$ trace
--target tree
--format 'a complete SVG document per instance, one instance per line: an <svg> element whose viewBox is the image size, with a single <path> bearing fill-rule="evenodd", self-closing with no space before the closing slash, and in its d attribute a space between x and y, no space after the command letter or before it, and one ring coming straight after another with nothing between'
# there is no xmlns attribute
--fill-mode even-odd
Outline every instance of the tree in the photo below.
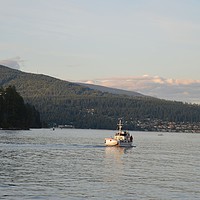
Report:
<svg viewBox="0 0 200 200"><path fill-rule="evenodd" d="M0 127L6 129L28 129L31 127L41 127L40 118L40 116L33 106L26 104L28 105L25 104L23 99L20 95L16 90L14 86L10 86L5 89L5 91L2 87L0 90Z"/></svg>

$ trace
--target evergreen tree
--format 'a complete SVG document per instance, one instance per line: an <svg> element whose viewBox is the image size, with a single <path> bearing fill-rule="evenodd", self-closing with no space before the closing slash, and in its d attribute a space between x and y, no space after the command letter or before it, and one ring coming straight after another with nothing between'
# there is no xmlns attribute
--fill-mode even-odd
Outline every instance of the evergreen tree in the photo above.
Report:
<svg viewBox="0 0 200 200"><path fill-rule="evenodd" d="M40 116L33 106L26 104L28 105L25 104L23 99L16 90L14 86L10 86L5 89L5 91L2 87L0 90L0 127L6 129L27 129L31 127L41 127L40 118Z"/></svg>

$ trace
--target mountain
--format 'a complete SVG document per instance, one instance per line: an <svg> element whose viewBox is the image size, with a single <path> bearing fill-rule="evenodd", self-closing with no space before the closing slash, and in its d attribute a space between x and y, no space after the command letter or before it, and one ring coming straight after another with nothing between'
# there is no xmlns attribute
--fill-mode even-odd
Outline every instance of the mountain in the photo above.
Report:
<svg viewBox="0 0 200 200"><path fill-rule="evenodd" d="M103 86L91 84L81 83L77 83L80 85L82 85L92 89L101 91L102 92L107 92L113 94L126 95L134 97L143 96L145 95L136 92L124 90L121 89L111 88Z"/></svg>
<svg viewBox="0 0 200 200"><path fill-rule="evenodd" d="M145 96L141 94L134 92L123 90L111 88L100 86L88 84L80 83L74 83L57 79L46 75L38 74L26 73L19 70L9 68L5 66L0 65L0 86L2 86L15 85L18 90L22 96L27 97L33 97L38 95L38 91L42 96L47 96L45 95L51 96L51 95L55 96L62 95L60 96L71 95L79 95L85 93L87 93L87 91L93 91L93 93L99 93L99 95L102 95L102 93L106 93L124 95L133 96ZM22 84L25 83L27 84Z"/></svg>
<svg viewBox="0 0 200 200"><path fill-rule="evenodd" d="M14 85L23 97L28 98L33 98L33 99L39 96L42 97L46 96L53 97L59 96L60 97L70 96L84 94L82 93L87 93L90 89L71 82L64 81L48 76L40 74L37 74L27 73L0 65L0 86L4 87L5 86Z"/></svg>
<svg viewBox="0 0 200 200"><path fill-rule="evenodd" d="M9 68L5 66L0 65L0 86L5 88L11 85L15 87L19 93L24 99L27 102L34 105L40 112L42 121L47 123L51 125L54 123L59 124L70 124L77 120L72 118L75 114L78 115L83 110L87 113L87 107L83 101L87 101L91 102L95 98L104 98L113 95L96 90L91 89L87 87L74 83L57 79L52 77L40 74L25 73L19 70ZM81 126L87 127L83 120L83 124L75 126Z"/></svg>
<svg viewBox="0 0 200 200"><path fill-rule="evenodd" d="M77 128L111 129L115 128L118 118L123 118L126 126L128 129L137 130L141 130L145 129L137 125L146 120L148 125L154 121L159 124L163 121L170 122L175 122L179 123L184 122L189 122L191 123L200 121L200 106L180 102L168 101L141 95L132 96L123 94L112 94L107 91L97 90L98 88L93 89L79 84L61 80L48 76L40 74L27 73L17 70L8 68L4 66L0 66L0 87L7 87L10 85L15 86L16 89L23 98L25 102L29 103L34 106L40 113L42 123L43 121L43 126L51 126L61 124L73 125Z"/></svg>

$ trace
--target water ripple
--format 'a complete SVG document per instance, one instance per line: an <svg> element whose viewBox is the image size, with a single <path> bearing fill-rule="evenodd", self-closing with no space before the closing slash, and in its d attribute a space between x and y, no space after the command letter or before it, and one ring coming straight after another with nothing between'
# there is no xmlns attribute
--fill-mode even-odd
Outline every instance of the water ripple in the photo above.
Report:
<svg viewBox="0 0 200 200"><path fill-rule="evenodd" d="M105 199L132 200L136 199L163 200L179 199L182 200L198 200L200 195L199 189L200 181L199 135L191 134L166 134L162 137L157 137L157 133L133 133L138 147L133 148L105 147L103 142L109 131L87 130L73 130L56 131L52 134L51 130L37 130L8 133L0 131L0 199L18 200L25 199L70 199L74 200L91 199Z"/></svg>

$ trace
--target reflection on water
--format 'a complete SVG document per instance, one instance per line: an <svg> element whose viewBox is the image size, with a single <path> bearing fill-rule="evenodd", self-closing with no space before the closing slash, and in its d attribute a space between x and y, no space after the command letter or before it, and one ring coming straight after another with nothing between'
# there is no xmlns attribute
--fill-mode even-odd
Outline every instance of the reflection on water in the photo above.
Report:
<svg viewBox="0 0 200 200"><path fill-rule="evenodd" d="M124 162L127 162L123 159L123 155L127 153L128 150L132 149L132 147L115 147L117 146L110 147L106 146L108 147L105 147L105 155L104 164L106 173L104 177L104 181L107 182L111 182L115 183L115 184L120 186L120 180L121 180L120 176L126 172L123 172L125 164Z"/></svg>
<svg viewBox="0 0 200 200"><path fill-rule="evenodd" d="M122 161L122 155L126 153L128 153L126 152L134 147L120 147L114 146L112 147L105 147L105 158L108 159L112 159L110 160L114 163L117 162L121 163Z"/></svg>
<svg viewBox="0 0 200 200"><path fill-rule="evenodd" d="M124 154L126 149L123 147L118 147L112 146L114 147L105 147L105 154L108 156L115 157L119 157L117 158L121 157L122 154Z"/></svg>
<svg viewBox="0 0 200 200"><path fill-rule="evenodd" d="M70 199L74 200L91 199L103 199L134 200L143 199L168 200L175 199L184 200L188 199L193 200L199 199L200 171L199 143L200 135L196 134L165 134L165 137L158 137L158 133L133 133L138 146L134 148L110 147L104 147L104 139L107 135L109 131L95 130L81 130L73 129L57 130L47 130L15 131L7 132L0 130L0 199L18 200L25 199Z"/></svg>

